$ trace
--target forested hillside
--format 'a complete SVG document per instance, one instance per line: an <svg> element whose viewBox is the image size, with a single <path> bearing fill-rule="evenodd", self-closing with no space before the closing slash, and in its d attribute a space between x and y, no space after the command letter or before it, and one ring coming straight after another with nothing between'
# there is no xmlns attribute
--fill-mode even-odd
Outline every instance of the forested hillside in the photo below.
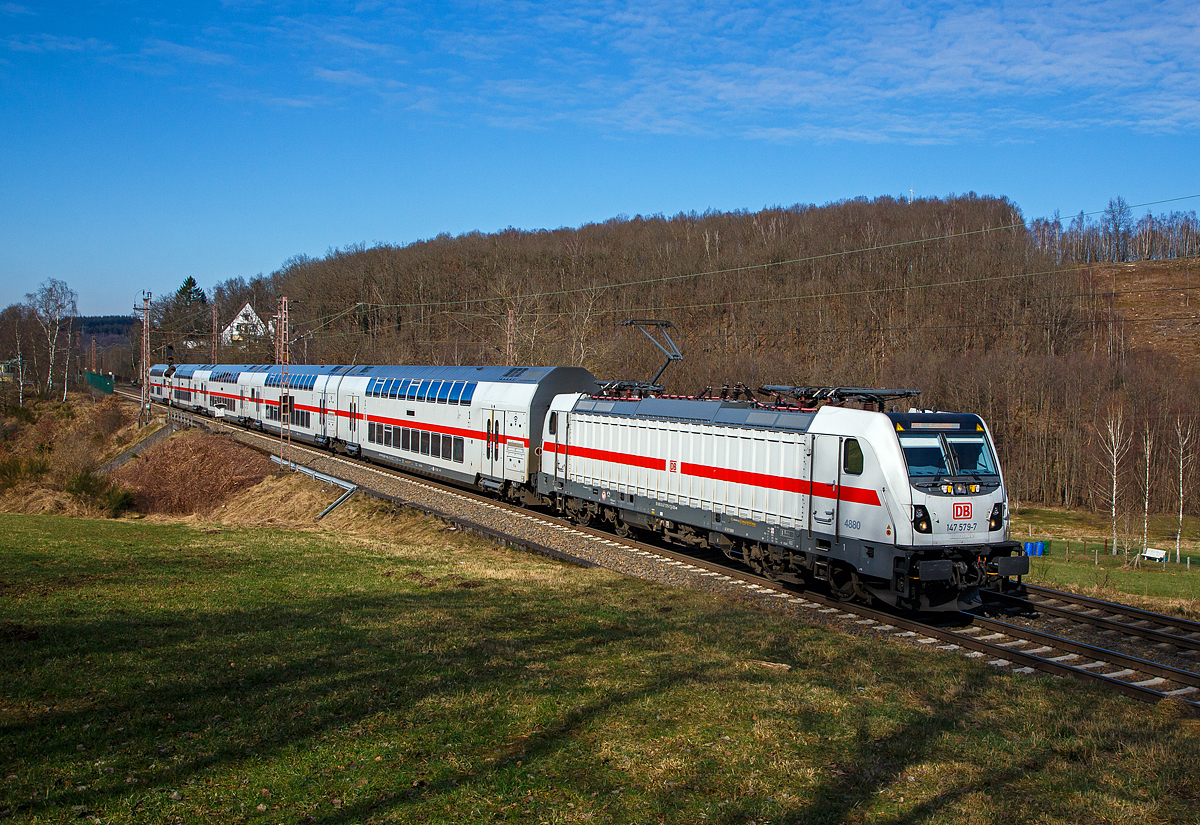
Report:
<svg viewBox="0 0 1200 825"><path fill-rule="evenodd" d="M580 228L439 237L403 246L361 246L331 251L322 258L295 257L272 274L224 281L207 296L192 284L156 307L156 359L174 342L176 360L209 361L210 301L225 322L248 300L266 320L283 294L289 297L293 362L581 364L605 379L649 379L665 359L640 333L619 323L632 318L668 319L685 358L662 377L669 392L686 393L733 384L863 385L920 388L922 405L981 412L994 428L1017 500L1108 508L1115 451L1121 506L1140 509L1148 472L1151 510L1170 511L1179 503L1179 446L1200 412L1191 270L1200 251L1200 223L1193 212L1135 218L1119 197L1102 216L1031 221L1006 199L972 195L910 201L885 198L745 212L622 217ZM260 362L274 358L270 339L218 349L221 361ZM1143 266L1153 266L1154 281L1139 283ZM1200 494L1188 493L1188 509L1200 509Z"/></svg>

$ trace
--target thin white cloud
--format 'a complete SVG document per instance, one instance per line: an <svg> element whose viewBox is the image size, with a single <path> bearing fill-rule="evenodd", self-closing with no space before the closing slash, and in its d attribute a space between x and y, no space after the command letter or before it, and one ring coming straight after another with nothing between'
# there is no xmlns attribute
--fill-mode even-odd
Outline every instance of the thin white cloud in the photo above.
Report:
<svg viewBox="0 0 1200 825"><path fill-rule="evenodd" d="M1187 0L1013 0L1001 4L920 0L848 0L840 4L802 5L789 0L449 0L432 8L365 0L330 13L279 14L276 4L226 0L227 11L192 33L144 41L121 65L149 64L198 75L201 82L263 87L263 99L301 101L305 105L350 105L357 98L436 111L522 130L564 120L618 134L630 133L732 135L775 141L804 138L925 143L986 136L994 140L1020 139L1038 130L1093 128L1100 123L1148 132L1179 133L1200 130L1200 4ZM100 41L51 35L23 35L0 42L13 52L60 52L111 49ZM423 78L419 94L411 88L414 77Z"/></svg>
<svg viewBox="0 0 1200 825"><path fill-rule="evenodd" d="M367 88L373 88L379 85L378 80L354 69L332 70L318 67L313 74L320 79L335 84Z"/></svg>
<svg viewBox="0 0 1200 825"><path fill-rule="evenodd" d="M34 53L76 52L75 53L108 51L112 49L112 45L96 38L82 38L49 34L11 36L4 43L12 51Z"/></svg>
<svg viewBox="0 0 1200 825"><path fill-rule="evenodd" d="M220 66L233 64L234 60L230 55L205 49L180 44L163 40L153 39L147 41L143 50L143 54L168 58L189 63L211 66Z"/></svg>

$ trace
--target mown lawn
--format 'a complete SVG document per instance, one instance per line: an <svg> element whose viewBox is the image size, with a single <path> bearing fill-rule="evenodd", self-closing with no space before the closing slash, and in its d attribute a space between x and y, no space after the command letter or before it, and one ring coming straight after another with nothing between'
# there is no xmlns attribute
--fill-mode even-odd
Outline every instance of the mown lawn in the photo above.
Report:
<svg viewBox="0 0 1200 825"><path fill-rule="evenodd" d="M491 547L405 516L383 532L340 538L330 534L0 515L0 820L15 822L233 822L830 823L1195 822L1200 816L1200 730L1177 703L1143 706L1069 681L1009 677L964 658L804 626L782 615Z"/></svg>

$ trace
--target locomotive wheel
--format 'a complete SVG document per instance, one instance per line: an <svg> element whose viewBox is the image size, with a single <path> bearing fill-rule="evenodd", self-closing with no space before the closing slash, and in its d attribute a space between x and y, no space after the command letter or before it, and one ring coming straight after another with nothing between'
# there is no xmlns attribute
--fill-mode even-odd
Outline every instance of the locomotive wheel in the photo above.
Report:
<svg viewBox="0 0 1200 825"><path fill-rule="evenodd" d="M775 569L771 567L765 551L759 544L751 542L745 545L743 549L743 557L746 563L755 574L772 581L778 581Z"/></svg>
<svg viewBox="0 0 1200 825"><path fill-rule="evenodd" d="M633 529L629 524L619 517L618 517L614 524L614 531L617 536L626 539L630 538L633 534Z"/></svg>
<svg viewBox="0 0 1200 825"><path fill-rule="evenodd" d="M839 564L831 568L828 581L830 593L836 601L848 602L854 599L856 592L860 587L857 581L857 573L848 567Z"/></svg>

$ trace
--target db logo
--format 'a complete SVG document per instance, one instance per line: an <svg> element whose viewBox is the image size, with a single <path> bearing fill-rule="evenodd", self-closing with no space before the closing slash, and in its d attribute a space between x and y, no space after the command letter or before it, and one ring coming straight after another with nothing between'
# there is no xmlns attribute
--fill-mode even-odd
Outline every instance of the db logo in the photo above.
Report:
<svg viewBox="0 0 1200 825"><path fill-rule="evenodd" d="M678 472L677 467L677 461L672 459L669 463L669 470L672 474Z"/></svg>
<svg viewBox="0 0 1200 825"><path fill-rule="evenodd" d="M970 502L965 503L953 503L953 520L968 520L972 518L972 506Z"/></svg>

